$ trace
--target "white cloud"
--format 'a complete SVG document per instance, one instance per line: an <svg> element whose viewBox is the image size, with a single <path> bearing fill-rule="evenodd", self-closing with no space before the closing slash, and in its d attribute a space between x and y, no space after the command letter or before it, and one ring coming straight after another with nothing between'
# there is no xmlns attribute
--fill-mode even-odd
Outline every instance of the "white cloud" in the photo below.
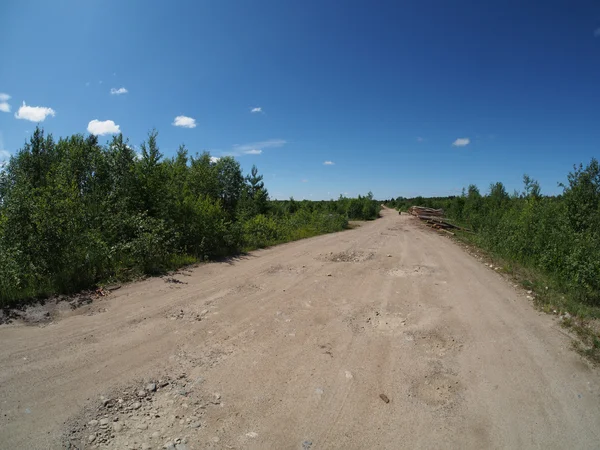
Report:
<svg viewBox="0 0 600 450"><path fill-rule="evenodd" d="M457 138L452 144L452 146L458 147L462 147L466 146L470 144L470 139L468 138Z"/></svg>
<svg viewBox="0 0 600 450"><path fill-rule="evenodd" d="M126 88L122 87L118 89L112 87L110 91L111 95L120 95L128 93L128 91Z"/></svg>
<svg viewBox="0 0 600 450"><path fill-rule="evenodd" d="M91 134L99 136L110 134L115 134L120 133L120 126L115 124L113 120L100 121L96 119L90 121L86 130Z"/></svg>
<svg viewBox="0 0 600 450"><path fill-rule="evenodd" d="M594 34L595 37L600 37L600 27L596 29L595 29L593 34Z"/></svg>
<svg viewBox="0 0 600 450"><path fill-rule="evenodd" d="M260 107L255 107L251 109L251 113L260 113L262 112L262 108Z"/></svg>
<svg viewBox="0 0 600 450"><path fill-rule="evenodd" d="M0 132L0 168L4 167L8 162L11 156L10 152L4 149L4 144L2 132Z"/></svg>
<svg viewBox="0 0 600 450"><path fill-rule="evenodd" d="M245 151L244 154L253 155L258 155L262 154L262 150L260 149L250 149L252 150Z"/></svg>
<svg viewBox="0 0 600 450"><path fill-rule="evenodd" d="M5 93L0 93L0 111L5 112L10 112L11 108L9 104L7 103L11 96Z"/></svg>
<svg viewBox="0 0 600 450"><path fill-rule="evenodd" d="M336 164L332 161L324 161L323 165L334 165Z"/></svg>
<svg viewBox="0 0 600 450"><path fill-rule="evenodd" d="M210 162L213 163L217 163L221 158L213 156L210 157Z"/></svg>
<svg viewBox="0 0 600 450"><path fill-rule="evenodd" d="M248 144L238 145L234 145L234 154L245 154L250 151L255 150L262 150L266 148L276 148L285 145L287 141L280 139L272 139L270 140L262 141Z"/></svg>
<svg viewBox="0 0 600 450"><path fill-rule="evenodd" d="M16 119L21 119L28 120L34 122L42 122L49 116L55 117L55 111L51 108L47 107L35 106L27 106L24 101L23 104L15 114Z"/></svg>
<svg viewBox="0 0 600 450"><path fill-rule="evenodd" d="M172 124L173 125L178 127L189 128L194 128L197 126L196 121L194 118L189 117L181 115L182 116L177 116Z"/></svg>

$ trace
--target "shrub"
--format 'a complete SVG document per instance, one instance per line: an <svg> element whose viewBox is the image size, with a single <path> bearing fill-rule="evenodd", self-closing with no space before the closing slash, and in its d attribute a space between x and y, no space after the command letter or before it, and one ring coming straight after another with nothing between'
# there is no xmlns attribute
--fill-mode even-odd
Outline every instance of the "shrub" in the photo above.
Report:
<svg viewBox="0 0 600 450"><path fill-rule="evenodd" d="M158 146L158 132L151 131L138 156L121 134L103 147L94 136L76 135L57 141L37 127L29 142L0 171L0 305L58 293L68 293L92 287L106 279L129 279L137 275L159 273L178 265L233 254L244 248L255 248L346 228L348 218L376 218L378 206L371 196L325 202L268 201L268 192L255 166L245 178L238 162L228 156L215 162L207 152L190 158L184 145L173 158L163 158Z"/></svg>

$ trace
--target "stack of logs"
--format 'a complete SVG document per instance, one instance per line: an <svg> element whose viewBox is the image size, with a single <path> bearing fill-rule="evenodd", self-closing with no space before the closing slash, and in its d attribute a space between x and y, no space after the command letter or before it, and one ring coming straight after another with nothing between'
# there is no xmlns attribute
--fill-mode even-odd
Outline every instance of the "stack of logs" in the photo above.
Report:
<svg viewBox="0 0 600 450"><path fill-rule="evenodd" d="M443 209L436 209L419 206L411 206L408 210L409 214L415 216L424 222L430 227L447 233L453 235L455 234L449 230L454 229L470 231L449 222L444 218L444 213Z"/></svg>

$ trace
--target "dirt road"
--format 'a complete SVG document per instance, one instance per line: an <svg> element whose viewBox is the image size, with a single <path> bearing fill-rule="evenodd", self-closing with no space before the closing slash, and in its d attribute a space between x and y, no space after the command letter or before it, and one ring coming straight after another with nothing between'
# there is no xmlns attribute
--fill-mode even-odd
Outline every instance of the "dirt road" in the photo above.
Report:
<svg viewBox="0 0 600 450"><path fill-rule="evenodd" d="M535 311L523 293L444 236L422 228L413 218L384 210L383 218L349 231L291 243L253 253L233 261L205 265L173 276L176 281L157 278L126 286L102 300L43 327L14 324L0 327L0 447L6 449L63 448L65 434L81 448L191 449L210 448L258 449L541 448L598 448L600 444L600 385L598 374L577 356L555 319ZM158 382L143 392L148 381Z"/></svg>

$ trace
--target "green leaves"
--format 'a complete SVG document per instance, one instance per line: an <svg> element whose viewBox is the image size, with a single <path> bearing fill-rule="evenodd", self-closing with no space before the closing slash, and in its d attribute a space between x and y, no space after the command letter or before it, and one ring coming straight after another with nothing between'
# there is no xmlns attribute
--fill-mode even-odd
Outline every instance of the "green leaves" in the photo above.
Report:
<svg viewBox="0 0 600 450"><path fill-rule="evenodd" d="M492 183L488 195L482 196L476 186L470 185L467 192L460 197L399 199L393 201L393 206L406 209L413 204L444 209L450 218L460 223L465 223L478 232L474 239L484 248L509 260L515 260L522 264L538 269L555 280L560 287L585 303L600 306L600 164L593 158L589 164L576 166L568 176L568 182L561 197L542 197L539 183L527 175L523 177L524 193L509 197L502 183Z"/></svg>
<svg viewBox="0 0 600 450"><path fill-rule="evenodd" d="M29 141L0 173L0 305L41 296L79 291L110 279L129 279L137 275L160 273L178 263L230 255L240 251L343 229L349 219L369 219L377 217L379 206L371 194L357 199L342 198L336 202L270 202L263 179L255 165L245 178L238 162L229 156L215 161L207 152L189 158L187 149L182 145L173 158L165 158L159 149L157 132L153 129L138 151L121 135L115 136L103 147L95 136L72 135L57 142L38 127Z"/></svg>

